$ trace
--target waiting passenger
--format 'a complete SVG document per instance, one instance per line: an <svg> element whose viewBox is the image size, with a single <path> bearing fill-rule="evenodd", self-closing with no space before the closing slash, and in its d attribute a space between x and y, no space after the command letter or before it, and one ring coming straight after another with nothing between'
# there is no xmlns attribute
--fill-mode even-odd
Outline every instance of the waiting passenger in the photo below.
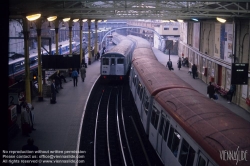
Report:
<svg viewBox="0 0 250 166"><path fill-rule="evenodd" d="M172 63L173 62L169 59L168 63L167 61L167 65L169 69L169 70L173 70Z"/></svg>
<svg viewBox="0 0 250 166"><path fill-rule="evenodd" d="M51 102L50 100L51 104L55 104L56 102L56 92L58 92L55 85L55 79L53 79L51 85Z"/></svg>
<svg viewBox="0 0 250 166"><path fill-rule="evenodd" d="M214 85L213 87L210 81L209 84L207 87L207 93L210 99L213 99L214 97L215 92Z"/></svg>
<svg viewBox="0 0 250 166"><path fill-rule="evenodd" d="M83 83L86 76L86 70L84 66L83 64L80 70L81 74L82 81Z"/></svg>
<svg viewBox="0 0 250 166"><path fill-rule="evenodd" d="M180 57L177 63L179 69L180 71L181 66L181 62L182 64L181 59Z"/></svg>
<svg viewBox="0 0 250 166"><path fill-rule="evenodd" d="M61 73L59 74L61 81L63 78L64 82L65 84L67 82L63 74Z"/></svg>
<svg viewBox="0 0 250 166"><path fill-rule="evenodd" d="M236 87L236 85L231 85L229 91L227 93L227 99L228 103L231 103L232 101L233 95L235 95Z"/></svg>
<svg viewBox="0 0 250 166"><path fill-rule="evenodd" d="M78 73L75 68L74 70L71 75L72 75L73 81L74 88L76 85L77 87L78 77Z"/></svg>
<svg viewBox="0 0 250 166"><path fill-rule="evenodd" d="M197 75L197 67L194 63L192 66L192 70L193 78L194 80Z"/></svg>

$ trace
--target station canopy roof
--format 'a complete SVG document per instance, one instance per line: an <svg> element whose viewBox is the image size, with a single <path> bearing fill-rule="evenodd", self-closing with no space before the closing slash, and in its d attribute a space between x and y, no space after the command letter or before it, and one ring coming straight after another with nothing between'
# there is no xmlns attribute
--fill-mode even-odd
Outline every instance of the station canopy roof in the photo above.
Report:
<svg viewBox="0 0 250 166"><path fill-rule="evenodd" d="M211 20L220 17L229 20L244 18L250 19L250 0L215 0L201 0L197 1L191 0L174 0L170 1L154 0L127 0L117 1L119 0L111 1L83 0L9 0L9 6L10 18L18 18L35 13L40 13L42 17L57 16L57 18L64 18L69 17L73 19L77 18L82 19L111 20L123 19L164 20L174 20L181 19L185 21L189 21L193 18L200 20Z"/></svg>

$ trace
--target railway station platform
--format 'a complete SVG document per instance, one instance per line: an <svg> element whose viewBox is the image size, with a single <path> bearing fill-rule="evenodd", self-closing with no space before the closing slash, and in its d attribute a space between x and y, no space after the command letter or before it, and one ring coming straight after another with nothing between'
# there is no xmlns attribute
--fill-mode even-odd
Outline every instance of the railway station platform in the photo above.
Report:
<svg viewBox="0 0 250 166"><path fill-rule="evenodd" d="M202 94L207 95L207 84L201 80L197 78L195 79L188 73L189 69L188 67L184 67L182 66L180 70L178 69L177 64L179 57L178 55L170 55L170 58L172 62L174 70L171 71L173 72L189 84L195 89ZM241 117L249 121L250 123L250 113L244 109L233 103L233 102L229 104L226 99L218 95L218 100L212 100L222 105ZM159 62L161 62L165 67L167 63L167 62L169 59L169 55L165 54L159 50L155 48L153 48L153 50Z"/></svg>
<svg viewBox="0 0 250 166"><path fill-rule="evenodd" d="M77 88L73 86L73 82L70 77L66 77L67 83L62 84L63 88L57 94L57 104L50 104L50 98L44 98L44 101L40 102L36 98L32 102L34 109L34 116L35 114L34 126L35 130L29 136L34 139L34 144L41 150L47 151L49 150L56 151L54 150L63 151L75 151L77 148L78 137L82 116L85 110L85 105L92 87L100 74L100 61L95 61L86 68L86 75L85 82L82 82L79 76ZM177 65L178 55L171 55L170 57L173 63L174 71L179 77L188 83L201 93L206 95L207 84L199 79L193 79L191 75L188 72L188 67L183 67L178 71ZM246 120L250 121L250 113L238 106L232 103L228 105L227 100L219 96L219 99L214 101L226 107ZM14 137L9 140L8 144L9 150L21 150L22 146L26 144L28 137L22 135L21 128L19 131ZM157 58L165 67L169 57L169 56L154 48L153 49ZM72 166L76 164L65 164L61 163L56 165ZM20 126L20 114L17 121ZM39 164L48 166L54 164ZM25 164L17 164L21 166Z"/></svg>
<svg viewBox="0 0 250 166"><path fill-rule="evenodd" d="M95 61L86 68L86 77L83 83L79 74L77 87L73 87L73 79L69 77L66 78L67 83L62 83L62 87L57 94L56 98L57 104L50 104L50 98L44 98L44 101L39 102L38 99L35 99L31 102L34 107L34 127L36 130L31 132L30 137L34 139L34 144L41 150L47 151L49 150L56 151L54 150L65 151L73 151L77 149L78 136L81 123L81 121L85 106L85 103L90 93L92 87L100 74L100 61ZM22 135L21 129L19 129L18 133L12 138L8 142L9 150L21 150L23 145L26 145L28 137ZM20 127L20 115L19 113L17 122ZM56 164L59 165L69 165L73 166L74 164ZM41 165L45 165L49 166L50 164L38 164Z"/></svg>

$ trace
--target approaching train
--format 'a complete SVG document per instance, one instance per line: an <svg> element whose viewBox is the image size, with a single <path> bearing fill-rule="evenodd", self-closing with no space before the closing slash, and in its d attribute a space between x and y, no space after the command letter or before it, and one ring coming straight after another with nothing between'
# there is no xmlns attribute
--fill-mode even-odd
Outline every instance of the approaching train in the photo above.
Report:
<svg viewBox="0 0 250 166"><path fill-rule="evenodd" d="M25 59L23 55L22 57L14 58L9 58L9 86L13 84L16 80L18 80L22 79L22 74L24 74L25 66ZM30 66L30 70L36 72L37 72L38 62L38 57L37 52L35 53L31 53L29 57ZM68 54L69 52L69 44L67 43L68 44L63 44L59 50L59 53L62 54ZM72 52L76 51L80 49L80 43L76 42L72 42ZM55 52L55 47L51 49L51 54L54 54Z"/></svg>
<svg viewBox="0 0 250 166"><path fill-rule="evenodd" d="M101 64L100 68L101 78L104 80L123 80L128 72L130 67L131 59L134 47L134 42L133 42L125 36L117 34L118 33L113 33L113 42L117 45L112 48L103 55L102 54L101 60Z"/></svg>
<svg viewBox="0 0 250 166"><path fill-rule="evenodd" d="M250 123L242 118L236 115L226 108L218 104L212 100L201 94L194 89L159 62L157 60L150 46L147 47L139 38L134 38L137 44L135 47L132 59L129 83L142 123L152 145L166 166L231 166L233 165L250 166Z"/></svg>

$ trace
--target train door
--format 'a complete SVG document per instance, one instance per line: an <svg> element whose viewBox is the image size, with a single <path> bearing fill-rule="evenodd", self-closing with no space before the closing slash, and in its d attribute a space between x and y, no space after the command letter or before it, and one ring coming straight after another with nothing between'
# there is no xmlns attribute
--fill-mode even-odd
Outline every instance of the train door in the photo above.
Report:
<svg viewBox="0 0 250 166"><path fill-rule="evenodd" d="M110 66L110 75L116 75L116 59L113 57L112 56L110 63L111 61Z"/></svg>
<svg viewBox="0 0 250 166"><path fill-rule="evenodd" d="M167 116L163 114L162 114L159 127L158 134L157 146L157 150L163 161L167 160L166 159L167 149L167 141L168 135L170 124L170 122Z"/></svg>
<svg viewBox="0 0 250 166"><path fill-rule="evenodd" d="M153 107L150 120L149 129L149 139L154 148L156 149L157 148L156 144L157 146L157 131L160 114L160 112L154 103L153 106Z"/></svg>

